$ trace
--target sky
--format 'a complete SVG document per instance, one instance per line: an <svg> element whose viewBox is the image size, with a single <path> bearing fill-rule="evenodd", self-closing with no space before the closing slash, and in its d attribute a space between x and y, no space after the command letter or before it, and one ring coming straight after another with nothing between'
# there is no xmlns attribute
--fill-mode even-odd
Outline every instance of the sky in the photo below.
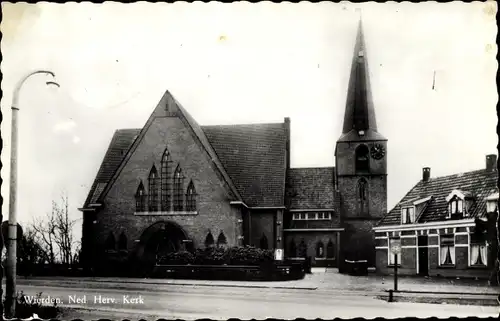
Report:
<svg viewBox="0 0 500 321"><path fill-rule="evenodd" d="M291 118L291 167L333 166L335 142L341 135L348 79L358 21L362 15L373 97L379 132L388 138L388 205L391 209L422 176L422 167L431 167L432 177L485 168L485 155L497 153L496 78L496 6L495 2L407 3L269 3L178 3L171 4L133 3L9 4L2 2L2 91L2 188L4 220L8 215L11 100L16 83L29 71L46 68L54 72L60 88L45 86L50 77L43 75L32 76L22 87L19 103L18 220L26 223L51 211L51 200L58 200L63 193L68 195L72 218L81 219L78 208L82 206L115 130L121 128L141 128L165 91L169 90L201 125L271 122L282 122L285 116Z"/></svg>

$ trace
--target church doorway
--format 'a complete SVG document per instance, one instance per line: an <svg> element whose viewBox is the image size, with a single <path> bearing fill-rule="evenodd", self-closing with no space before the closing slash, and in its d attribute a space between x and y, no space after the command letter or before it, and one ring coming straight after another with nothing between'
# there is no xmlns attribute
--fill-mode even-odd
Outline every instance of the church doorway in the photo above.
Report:
<svg viewBox="0 0 500 321"><path fill-rule="evenodd" d="M190 250L188 241L187 233L178 225L172 222L158 222L147 228L143 233L140 240L141 246L141 262L147 266L154 266L163 257L169 254L183 250Z"/></svg>

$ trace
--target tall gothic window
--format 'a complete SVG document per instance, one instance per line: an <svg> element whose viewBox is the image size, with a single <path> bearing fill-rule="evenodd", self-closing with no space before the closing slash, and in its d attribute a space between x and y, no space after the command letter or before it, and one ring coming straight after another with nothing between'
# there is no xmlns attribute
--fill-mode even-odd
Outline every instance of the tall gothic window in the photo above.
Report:
<svg viewBox="0 0 500 321"><path fill-rule="evenodd" d="M361 178L358 183L358 189L357 187L358 192L359 212L360 215L366 215L368 211L368 184L366 180L367 179Z"/></svg>
<svg viewBox="0 0 500 321"><path fill-rule="evenodd" d="M260 240L260 248L266 250L268 249L268 240L265 234L263 234Z"/></svg>
<svg viewBox="0 0 500 321"><path fill-rule="evenodd" d="M118 244L118 249L121 250L127 250L127 238L124 233L125 232L122 232L119 237Z"/></svg>
<svg viewBox="0 0 500 321"><path fill-rule="evenodd" d="M318 241L316 247L316 257L319 258L323 258L324 256L324 245L322 241Z"/></svg>
<svg viewBox="0 0 500 321"><path fill-rule="evenodd" d="M330 239L327 245L326 254L327 258L334 258L335 254L334 244L333 243L331 239Z"/></svg>
<svg viewBox="0 0 500 321"><path fill-rule="evenodd" d="M172 163L171 159L170 154L166 149L162 157L161 164L161 211L170 211L172 202L171 200L172 196Z"/></svg>
<svg viewBox="0 0 500 321"><path fill-rule="evenodd" d="M149 212L154 212L158 211L158 174L155 166L153 164L153 166L150 172L148 180L148 193L149 191L148 208Z"/></svg>
<svg viewBox="0 0 500 321"><path fill-rule="evenodd" d="M186 196L186 211L192 211L192 212L196 211L196 193L193 182L191 180L190 182L187 189Z"/></svg>
<svg viewBox="0 0 500 321"><path fill-rule="evenodd" d="M297 250L295 240L292 238L290 241L289 248L289 252L288 256L291 257L296 257L297 255Z"/></svg>
<svg viewBox="0 0 500 321"><path fill-rule="evenodd" d="M205 242L204 243L206 248L208 248L213 247L214 243L214 239L212 233L209 231L205 239Z"/></svg>
<svg viewBox="0 0 500 321"><path fill-rule="evenodd" d="M146 210L146 196L143 184L140 182L136 192L136 212L145 212Z"/></svg>
<svg viewBox="0 0 500 321"><path fill-rule="evenodd" d="M174 176L174 211L182 211L183 209L183 176L182 171L180 167L180 165L178 165L175 171Z"/></svg>
<svg viewBox="0 0 500 321"><path fill-rule="evenodd" d="M106 250L115 250L115 239L114 234L110 231L106 240L104 246Z"/></svg>
<svg viewBox="0 0 500 321"><path fill-rule="evenodd" d="M368 172L369 170L369 150L367 146L365 145L361 145L357 147L355 151L355 155L356 159L355 160L356 172Z"/></svg>
<svg viewBox="0 0 500 321"><path fill-rule="evenodd" d="M227 243L226 237L225 236L223 232L221 231L218 237L217 242L217 247L224 247Z"/></svg>

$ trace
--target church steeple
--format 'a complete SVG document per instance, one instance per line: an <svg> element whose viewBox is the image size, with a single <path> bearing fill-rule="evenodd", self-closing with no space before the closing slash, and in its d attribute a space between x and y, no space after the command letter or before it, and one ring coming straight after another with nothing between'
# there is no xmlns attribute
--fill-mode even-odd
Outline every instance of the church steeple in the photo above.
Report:
<svg viewBox="0 0 500 321"><path fill-rule="evenodd" d="M367 60L367 53L364 40L362 21L360 17L357 34L348 87L344 120L341 140L378 139L384 139L381 135L377 133L377 127L375 113L372 96L369 76L369 72Z"/></svg>

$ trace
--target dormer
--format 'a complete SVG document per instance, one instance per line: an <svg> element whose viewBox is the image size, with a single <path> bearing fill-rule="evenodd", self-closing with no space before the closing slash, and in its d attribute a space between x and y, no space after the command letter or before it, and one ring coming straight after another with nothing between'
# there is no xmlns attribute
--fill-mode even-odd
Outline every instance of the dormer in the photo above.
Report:
<svg viewBox="0 0 500 321"><path fill-rule="evenodd" d="M427 197L422 197L414 198L405 202L401 203L401 220L402 224L411 224L416 223L420 215L423 211L430 200L432 200L432 195Z"/></svg>
<svg viewBox="0 0 500 321"><path fill-rule="evenodd" d="M468 192L466 192L459 190L454 190L446 197L446 201L448 204L448 213L447 218L452 219L452 218L459 219L464 217L467 213L473 199L472 194Z"/></svg>
<svg viewBox="0 0 500 321"><path fill-rule="evenodd" d="M487 213L493 213L499 210L498 209L499 192L492 194L485 199L486 201L486 207Z"/></svg>

